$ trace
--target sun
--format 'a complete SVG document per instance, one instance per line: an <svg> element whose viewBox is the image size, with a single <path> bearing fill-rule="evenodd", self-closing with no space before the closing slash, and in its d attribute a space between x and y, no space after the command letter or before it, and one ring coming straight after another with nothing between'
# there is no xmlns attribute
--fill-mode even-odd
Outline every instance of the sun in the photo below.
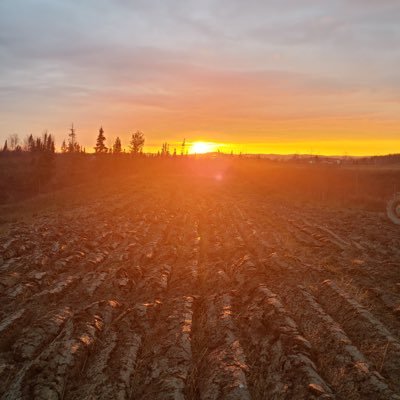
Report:
<svg viewBox="0 0 400 400"><path fill-rule="evenodd" d="M215 151L215 143L197 141L195 142L193 142L190 148L190 153L193 154L203 154Z"/></svg>

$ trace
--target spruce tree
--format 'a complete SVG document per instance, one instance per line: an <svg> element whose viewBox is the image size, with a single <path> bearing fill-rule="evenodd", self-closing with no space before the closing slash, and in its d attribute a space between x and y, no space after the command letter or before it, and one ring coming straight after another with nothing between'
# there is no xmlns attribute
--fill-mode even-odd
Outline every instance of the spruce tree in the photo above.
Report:
<svg viewBox="0 0 400 400"><path fill-rule="evenodd" d="M122 151L122 146L121 141L119 137L117 137L113 146L113 153L116 154L120 154Z"/></svg>
<svg viewBox="0 0 400 400"><path fill-rule="evenodd" d="M107 153L108 151L108 150L104 143L106 139L104 135L104 131L102 127L100 127L99 131L99 135L98 135L96 144L95 148L95 152L98 153Z"/></svg>
<svg viewBox="0 0 400 400"><path fill-rule="evenodd" d="M76 152L77 148L76 137L76 133L75 131L74 126L72 123L70 130L69 136L68 151L69 153L73 153Z"/></svg>
<svg viewBox="0 0 400 400"><path fill-rule="evenodd" d="M33 152L33 151L35 147L34 139L32 134L30 134L28 138L28 142L27 149L28 151Z"/></svg>

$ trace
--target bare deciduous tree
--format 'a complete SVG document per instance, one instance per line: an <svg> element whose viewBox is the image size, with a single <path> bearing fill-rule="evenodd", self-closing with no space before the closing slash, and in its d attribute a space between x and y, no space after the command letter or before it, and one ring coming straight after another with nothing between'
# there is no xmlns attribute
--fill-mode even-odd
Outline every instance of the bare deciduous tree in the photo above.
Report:
<svg viewBox="0 0 400 400"><path fill-rule="evenodd" d="M11 134L8 139L8 145L10 150L12 151L17 150L17 149L19 145L20 140L18 134L14 133L15 134Z"/></svg>

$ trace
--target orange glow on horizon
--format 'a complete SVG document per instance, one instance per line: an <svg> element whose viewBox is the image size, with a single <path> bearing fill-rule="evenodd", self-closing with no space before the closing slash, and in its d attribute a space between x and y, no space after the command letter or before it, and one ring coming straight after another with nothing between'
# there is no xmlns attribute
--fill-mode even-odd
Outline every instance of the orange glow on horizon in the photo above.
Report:
<svg viewBox="0 0 400 400"><path fill-rule="evenodd" d="M342 140L296 141L290 142L286 140L266 142L230 143L221 143L209 141L195 141L188 144L188 154L203 154L220 151L225 154L273 154L277 155L300 154L335 156L367 156L382 155L400 153L400 139L393 139L389 140ZM150 153L157 153L161 146L149 144L145 146L144 151ZM171 144L171 148L177 148L178 154L180 143Z"/></svg>
<svg viewBox="0 0 400 400"><path fill-rule="evenodd" d="M216 152L218 149L218 144L216 143L211 142L195 141L190 145L189 150L189 154L203 154L207 153Z"/></svg>

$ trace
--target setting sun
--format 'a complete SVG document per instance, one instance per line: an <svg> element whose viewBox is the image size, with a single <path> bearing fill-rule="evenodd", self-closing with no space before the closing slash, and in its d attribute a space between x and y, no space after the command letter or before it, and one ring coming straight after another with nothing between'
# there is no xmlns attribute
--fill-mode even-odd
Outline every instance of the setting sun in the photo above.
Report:
<svg viewBox="0 0 400 400"><path fill-rule="evenodd" d="M189 152L192 154L203 154L216 151L216 144L214 143L208 142L204 142L198 141L200 142L193 142L190 148Z"/></svg>

